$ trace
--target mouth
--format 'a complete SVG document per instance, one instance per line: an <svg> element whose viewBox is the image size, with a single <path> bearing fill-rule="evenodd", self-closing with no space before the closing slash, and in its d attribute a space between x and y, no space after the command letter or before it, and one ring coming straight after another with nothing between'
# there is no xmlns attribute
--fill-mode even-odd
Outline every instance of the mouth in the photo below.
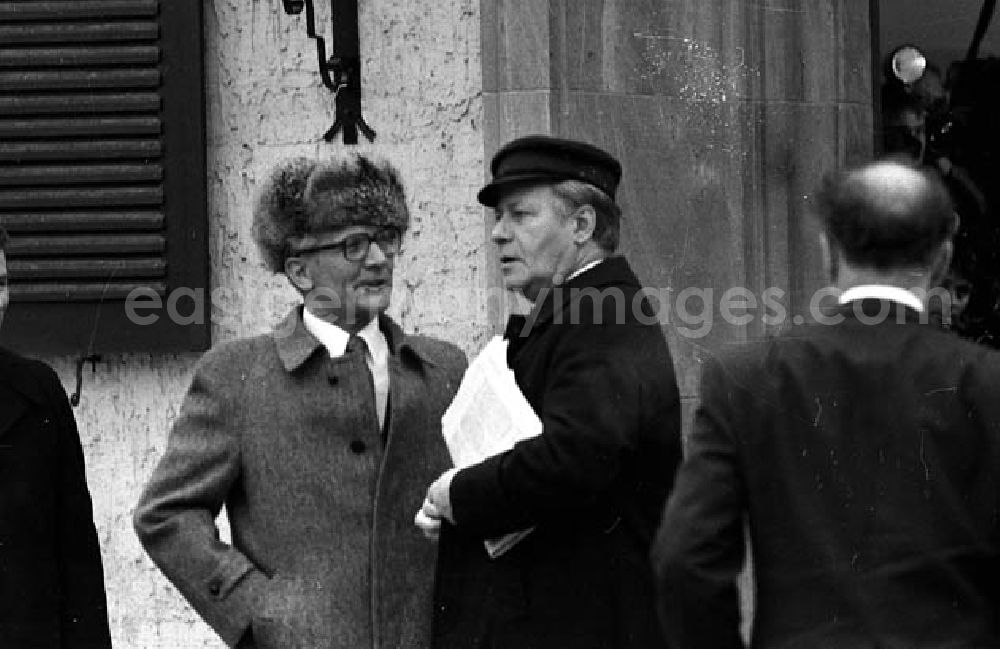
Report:
<svg viewBox="0 0 1000 649"><path fill-rule="evenodd" d="M519 258L512 256L500 256L500 263L503 265L507 265L515 263L519 261Z"/></svg>
<svg viewBox="0 0 1000 649"><path fill-rule="evenodd" d="M363 290L368 290L375 291L389 288L392 284L387 279L373 279L371 280L365 280L356 283L356 288Z"/></svg>

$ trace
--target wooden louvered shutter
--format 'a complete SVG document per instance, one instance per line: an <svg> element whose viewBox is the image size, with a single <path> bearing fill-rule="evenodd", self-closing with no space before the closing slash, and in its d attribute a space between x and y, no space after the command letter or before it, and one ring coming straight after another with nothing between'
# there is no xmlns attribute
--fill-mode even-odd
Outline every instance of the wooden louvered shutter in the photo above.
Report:
<svg viewBox="0 0 1000 649"><path fill-rule="evenodd" d="M170 318L166 308L172 291L207 296L208 256L206 237L205 147L200 1L190 0L0 0L0 222L12 235L7 251L12 300L0 336L0 344L37 352L172 351L208 348L210 309L203 302L200 321L191 298L172 302L181 318ZM164 308L140 310L141 315L158 314L155 324L132 322L124 299L139 286L160 296Z"/></svg>

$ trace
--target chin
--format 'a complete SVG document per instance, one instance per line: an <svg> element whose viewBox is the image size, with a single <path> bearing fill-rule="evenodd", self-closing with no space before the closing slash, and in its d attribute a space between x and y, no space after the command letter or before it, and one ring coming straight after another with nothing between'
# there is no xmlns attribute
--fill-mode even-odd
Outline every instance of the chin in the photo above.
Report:
<svg viewBox="0 0 1000 649"><path fill-rule="evenodd" d="M527 278L519 276L515 274L511 274L503 273L503 282L505 289L513 291L521 292L528 284Z"/></svg>
<svg viewBox="0 0 1000 649"><path fill-rule="evenodd" d="M366 322L376 317L387 310L390 304L389 296L382 298L361 300L357 303L355 311L359 320Z"/></svg>

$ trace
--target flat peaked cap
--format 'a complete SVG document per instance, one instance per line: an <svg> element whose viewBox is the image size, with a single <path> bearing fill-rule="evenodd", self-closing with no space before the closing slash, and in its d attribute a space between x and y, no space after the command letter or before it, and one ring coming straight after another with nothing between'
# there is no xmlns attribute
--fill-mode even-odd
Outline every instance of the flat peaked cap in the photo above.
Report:
<svg viewBox="0 0 1000 649"><path fill-rule="evenodd" d="M613 199L622 174L620 162L603 150L587 143L541 135L532 135L516 139L503 146L494 156L491 163L492 181L480 190L477 197L480 203L488 207L496 207L503 189L516 184L556 182L567 180L577 180L594 185Z"/></svg>

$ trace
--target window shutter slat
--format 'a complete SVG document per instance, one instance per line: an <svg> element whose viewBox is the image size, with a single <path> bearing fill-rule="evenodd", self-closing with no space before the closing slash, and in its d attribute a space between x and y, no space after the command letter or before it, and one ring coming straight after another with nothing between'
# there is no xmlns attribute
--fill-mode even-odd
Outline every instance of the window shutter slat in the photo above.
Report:
<svg viewBox="0 0 1000 649"><path fill-rule="evenodd" d="M66 183L118 183L152 181L160 181L163 176L162 166L154 164L118 164L112 165L91 164L85 165L29 166L10 168L0 167L0 186L25 185L40 185Z"/></svg>
<svg viewBox="0 0 1000 649"><path fill-rule="evenodd" d="M109 22L93 24L82 24L68 23L64 24L30 23L6 25L0 25L0 43L8 45L47 43L71 43L121 41L150 40L156 39L159 32L157 23L150 21L133 21L131 22Z"/></svg>
<svg viewBox="0 0 1000 649"><path fill-rule="evenodd" d="M167 295L167 285L162 282L121 282L109 281L98 283L40 283L25 285L12 285L10 291L11 301L50 302L121 301L129 297L130 293L138 289L153 291L161 296Z"/></svg>
<svg viewBox="0 0 1000 649"><path fill-rule="evenodd" d="M200 0L0 0L0 224L12 234L8 247L11 305L4 323L5 340L35 341L52 350L94 350L204 349L208 343L208 323L177 323L166 317L147 327L128 320L124 301L134 289L144 288L164 297L174 288L207 288L207 271L201 6ZM44 336L55 327L61 334Z"/></svg>
<svg viewBox="0 0 1000 649"><path fill-rule="evenodd" d="M0 142L0 162L8 161L13 162L56 160L129 158L149 159L159 157L162 151L162 142L158 140L88 140L59 142L45 141L23 142Z"/></svg>
<svg viewBox="0 0 1000 649"><path fill-rule="evenodd" d="M158 87L160 83L160 72L155 69L112 69L114 70L80 71L74 70L56 71L0 72L0 84L6 91L29 90L36 90L40 88L60 90L73 89L136 88L145 89Z"/></svg>
<svg viewBox="0 0 1000 649"><path fill-rule="evenodd" d="M157 0L68 0L47 2L21 0L13 2L0 2L0 21L42 20L57 17L64 19L105 19L111 16L118 17L144 17L155 16L157 12Z"/></svg>
<svg viewBox="0 0 1000 649"><path fill-rule="evenodd" d="M145 235L85 235L30 237L19 237L9 242L8 255L13 259L20 257L62 255L89 255L113 253L139 253L162 252L166 247L166 238L159 234L147 234Z"/></svg>
<svg viewBox="0 0 1000 649"><path fill-rule="evenodd" d="M0 210L8 209L78 207L123 206L142 205L140 206L159 205L163 203L163 191L157 187L118 187L106 189L62 189L0 190Z"/></svg>
<svg viewBox="0 0 1000 649"><path fill-rule="evenodd" d="M165 262L159 258L140 258L136 259L90 259L68 260L43 260L21 261L12 258L9 264L9 272L15 272L21 277L36 280L50 280L64 278L102 278L113 276L134 278L139 277L159 278L164 277L166 269Z"/></svg>
<svg viewBox="0 0 1000 649"><path fill-rule="evenodd" d="M160 230L164 227L165 217L162 211L138 210L126 211L100 210L98 211L52 212L0 212L0 225L12 233L94 231L137 231Z"/></svg>
<svg viewBox="0 0 1000 649"><path fill-rule="evenodd" d="M31 114L60 114L140 112L155 111L159 110L161 102L160 94L155 93L135 93L63 95L42 95L0 96L0 116Z"/></svg>
<svg viewBox="0 0 1000 649"><path fill-rule="evenodd" d="M44 48L42 47L0 48L0 68L21 68L103 66L137 66L141 65L152 66L157 64L162 54L157 46L95 46L89 48L73 47Z"/></svg>
<svg viewBox="0 0 1000 649"><path fill-rule="evenodd" d="M115 117L117 118L47 119L42 118L30 119L0 119L0 138L51 138L108 135L160 135L162 128L161 121L155 117Z"/></svg>

